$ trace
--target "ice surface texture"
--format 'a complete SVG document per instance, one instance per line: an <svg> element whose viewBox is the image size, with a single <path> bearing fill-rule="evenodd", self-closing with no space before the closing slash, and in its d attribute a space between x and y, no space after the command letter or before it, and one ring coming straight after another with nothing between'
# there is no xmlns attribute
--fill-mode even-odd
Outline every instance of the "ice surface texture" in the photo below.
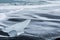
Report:
<svg viewBox="0 0 60 40"><path fill-rule="evenodd" d="M60 36L60 4L48 4L48 5L40 5L40 6L38 5L38 6L24 6L24 7L21 7L21 6L15 6L15 8L21 8L21 9L11 10L10 8L8 12L5 12L8 17L7 17L7 20L4 20L4 21L0 22L1 23L1 25L4 25L4 28L2 28L2 29L4 32L10 33L11 32L12 33L12 31L11 30L14 30L15 31L14 33L16 34L16 33L19 34L21 31L19 31L23 29L23 31L24 33L20 35L33 36L34 37L42 38L47 40L47 39L51 39L51 40L55 38L58 38ZM12 8L12 6L8 6L8 7L13 9L14 7ZM8 9L5 8L3 8L6 9L5 11L8 10ZM18 27L17 29L16 27ZM13 36L15 36L14 34ZM5 6L6 7L6 6ZM4 12L3 12L4 13ZM3 26L2 26L3 27ZM6 27L5 27L6 26ZM14 29L13 29L14 28Z"/></svg>

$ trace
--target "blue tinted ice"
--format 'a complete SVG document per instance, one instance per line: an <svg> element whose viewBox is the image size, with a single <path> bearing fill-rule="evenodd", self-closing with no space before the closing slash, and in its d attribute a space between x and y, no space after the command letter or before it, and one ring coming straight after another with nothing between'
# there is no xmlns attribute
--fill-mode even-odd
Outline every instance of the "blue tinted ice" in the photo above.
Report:
<svg viewBox="0 0 60 40"><path fill-rule="evenodd" d="M30 36L41 38L46 39L52 39L60 37L60 0L35 0L37 1L33 0L19 0L19 1L19 3L14 3L13 1L14 4L12 5L21 5L19 6L10 6L13 4L8 3L11 5L9 6L3 6L5 7L0 6L0 13L4 13L2 14L4 15L0 16L2 19L0 19L0 30L2 30L4 32L8 33L10 37L13 37L21 35ZM18 2L17 0L14 0L14 1ZM2 4L2 0L0 1ZM11 2L13 0L10 1L8 2ZM25 6L22 6L23 5Z"/></svg>

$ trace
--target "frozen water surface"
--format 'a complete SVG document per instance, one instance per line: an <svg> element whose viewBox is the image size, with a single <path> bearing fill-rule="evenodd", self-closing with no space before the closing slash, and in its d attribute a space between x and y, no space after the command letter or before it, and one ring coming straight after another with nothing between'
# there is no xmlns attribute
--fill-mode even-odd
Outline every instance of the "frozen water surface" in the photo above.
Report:
<svg viewBox="0 0 60 40"><path fill-rule="evenodd" d="M5 6L0 6L0 30L2 30L4 32L8 33L10 37L20 36L18 35L33 36L34 37L42 38L47 40L53 40L53 39L58 38L60 37L60 0L41 0L42 1L36 0L36 1L32 0L32 2L27 0L23 0L23 1L31 2L32 5L24 5L24 6L20 5L18 6L9 5L9 6L7 6L5 5ZM36 3L36 4L39 4L39 5L33 5L34 4ZM42 4L40 4L40 1ZM43 3L46 3L46 4L43 4ZM28 4L28 3L25 3ZM16 1L16 0L15 0ZM47 2L47 3L46 2ZM42 5L43 4L43 5Z"/></svg>

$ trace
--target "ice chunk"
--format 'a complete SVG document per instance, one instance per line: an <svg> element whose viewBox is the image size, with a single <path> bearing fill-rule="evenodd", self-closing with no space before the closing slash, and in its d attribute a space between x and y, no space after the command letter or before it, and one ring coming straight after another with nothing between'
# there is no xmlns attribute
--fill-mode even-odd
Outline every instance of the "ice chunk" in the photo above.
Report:
<svg viewBox="0 0 60 40"><path fill-rule="evenodd" d="M12 26L6 27L8 28L3 29L3 31L8 33L10 36L11 37L15 37L13 36L19 35L23 33L24 33L24 28L27 27L27 26L30 22L32 20L27 19L29 20L26 20L22 22L20 22Z"/></svg>

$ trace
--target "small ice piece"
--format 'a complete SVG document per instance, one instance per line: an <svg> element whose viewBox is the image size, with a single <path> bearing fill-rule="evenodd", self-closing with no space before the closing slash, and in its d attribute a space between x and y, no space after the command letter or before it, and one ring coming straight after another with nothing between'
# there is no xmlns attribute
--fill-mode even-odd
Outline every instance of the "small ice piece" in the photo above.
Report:
<svg viewBox="0 0 60 40"><path fill-rule="evenodd" d="M13 30L8 33L10 37L14 37L17 36L17 32L14 30Z"/></svg>
<svg viewBox="0 0 60 40"><path fill-rule="evenodd" d="M5 20L7 17L4 13L0 13L0 21Z"/></svg>

